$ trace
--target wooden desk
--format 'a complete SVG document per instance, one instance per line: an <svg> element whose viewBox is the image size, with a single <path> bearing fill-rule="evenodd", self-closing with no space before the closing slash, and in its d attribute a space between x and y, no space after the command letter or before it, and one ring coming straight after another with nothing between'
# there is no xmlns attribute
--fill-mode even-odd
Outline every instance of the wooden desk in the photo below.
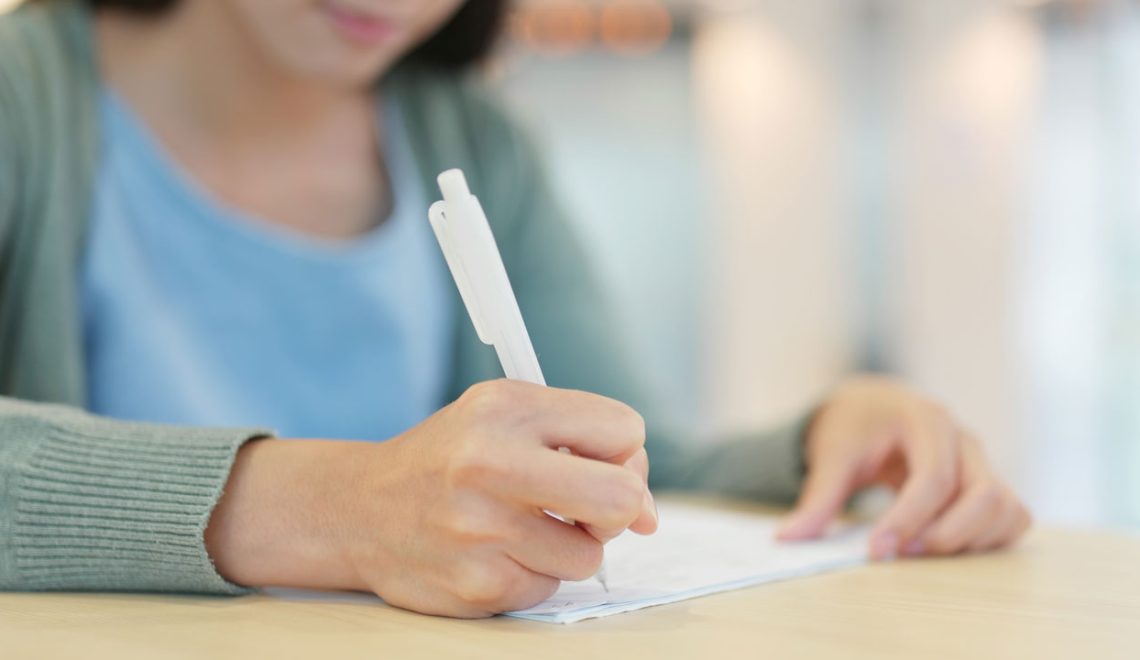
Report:
<svg viewBox="0 0 1140 660"><path fill-rule="evenodd" d="M500 618L482 621L459 621L433 618L360 602L319 603L282 601L263 596L232 599L130 595L0 594L0 658L164 658L169 657L250 658L429 658L478 657L529 660L553 658L736 658L1076 658L1140 658L1140 539L1110 534L1037 531L1017 550L1001 555L894 563L752 588L570 626L559 626Z"/></svg>

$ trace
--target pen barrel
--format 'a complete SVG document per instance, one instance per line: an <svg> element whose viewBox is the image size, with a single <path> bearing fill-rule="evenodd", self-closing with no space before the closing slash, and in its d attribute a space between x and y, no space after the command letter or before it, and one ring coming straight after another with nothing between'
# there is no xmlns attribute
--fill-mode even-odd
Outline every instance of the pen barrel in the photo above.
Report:
<svg viewBox="0 0 1140 660"><path fill-rule="evenodd" d="M495 349L507 378L542 385L546 383L515 294L495 239L478 198L471 194L453 203L466 221L455 227L458 237L468 249L467 275L473 287L481 323Z"/></svg>
<svg viewBox="0 0 1140 660"><path fill-rule="evenodd" d="M525 350L511 350L515 347L523 346L524 341L527 346L531 344L528 336L523 338L517 337L505 338L501 341L495 339L494 346L498 357L503 368L506 378L541 385L546 385L545 379L533 349ZM521 325L521 313L518 327L525 333L525 326Z"/></svg>

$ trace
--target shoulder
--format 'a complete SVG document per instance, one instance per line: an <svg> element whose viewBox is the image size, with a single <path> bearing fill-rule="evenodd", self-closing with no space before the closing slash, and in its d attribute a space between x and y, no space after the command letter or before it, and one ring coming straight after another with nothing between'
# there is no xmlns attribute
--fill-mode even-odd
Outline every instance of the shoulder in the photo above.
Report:
<svg viewBox="0 0 1140 660"><path fill-rule="evenodd" d="M36 130L44 121L57 120L86 107L97 78L91 52L89 18L87 11L79 2L67 0L42 0L31 2L0 18L0 115L9 132L9 139L35 139L43 135L43 131Z"/></svg>
<svg viewBox="0 0 1140 660"><path fill-rule="evenodd" d="M400 69L394 77L394 86L405 100L410 114L429 125L441 148L453 151L464 149L470 150L469 156L502 156L502 147L520 148L528 141L526 132L517 119L507 108L495 87L474 75L417 68Z"/></svg>
<svg viewBox="0 0 1140 660"><path fill-rule="evenodd" d="M454 167L462 168L490 214L506 219L516 214L518 202L539 185L544 174L539 153L523 123L511 112L494 86L470 75L415 69L399 71L393 85L403 107L407 127L416 146L417 156L432 178L441 171Z"/></svg>
<svg viewBox="0 0 1140 660"><path fill-rule="evenodd" d="M0 150L6 157L0 161L0 189L11 188L18 169L27 172L51 172L86 167L92 162L97 137L92 129L97 106L98 78L91 44L89 11L77 0L36 0L0 17ZM11 190L0 190L0 204L11 204Z"/></svg>
<svg viewBox="0 0 1140 660"><path fill-rule="evenodd" d="M27 3L8 14L0 16L0 78L5 79L11 91L42 92L55 80L93 74L95 68L90 55L89 14L83 5L73 0L42 0Z"/></svg>

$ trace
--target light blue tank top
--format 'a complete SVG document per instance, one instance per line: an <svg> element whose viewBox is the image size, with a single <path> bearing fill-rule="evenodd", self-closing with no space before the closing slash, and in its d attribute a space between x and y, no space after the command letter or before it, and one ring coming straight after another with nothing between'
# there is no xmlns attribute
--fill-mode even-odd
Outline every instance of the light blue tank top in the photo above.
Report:
<svg viewBox="0 0 1140 660"><path fill-rule="evenodd" d="M174 164L121 99L105 91L101 104L103 159L99 169L81 284L90 411L116 418L195 425L268 427L282 436L382 440L402 432L441 407L450 370L454 316L450 296L452 284L426 217L427 202L394 103L385 107L385 152L396 203L391 217L368 234L348 242L319 241L244 215L212 198Z"/></svg>

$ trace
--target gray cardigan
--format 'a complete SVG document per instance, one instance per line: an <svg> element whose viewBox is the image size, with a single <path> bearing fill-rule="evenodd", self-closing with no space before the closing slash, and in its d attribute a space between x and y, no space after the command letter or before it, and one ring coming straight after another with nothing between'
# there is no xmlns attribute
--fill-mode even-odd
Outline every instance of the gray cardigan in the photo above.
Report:
<svg viewBox="0 0 1140 660"><path fill-rule="evenodd" d="M89 14L77 1L50 0L25 6L0 20L0 396L0 590L135 590L241 593L217 574L204 548L203 533L240 445L269 430L189 428L115 421L84 413L84 361L77 287L85 226L100 149L96 101L100 83L92 51ZM606 311L608 304L584 248L552 197L533 148L487 96L455 76L422 70L400 70L384 81L384 92L401 102L425 187L431 190L436 172L462 166L487 210L550 385L594 391L623 400L641 411L648 421L653 486L708 490L734 495L784 501L792 499L800 486L802 420L774 432L735 438L713 445L682 443L639 382ZM461 310L456 317L452 397L473 383L501 376L493 351L479 343Z"/></svg>

